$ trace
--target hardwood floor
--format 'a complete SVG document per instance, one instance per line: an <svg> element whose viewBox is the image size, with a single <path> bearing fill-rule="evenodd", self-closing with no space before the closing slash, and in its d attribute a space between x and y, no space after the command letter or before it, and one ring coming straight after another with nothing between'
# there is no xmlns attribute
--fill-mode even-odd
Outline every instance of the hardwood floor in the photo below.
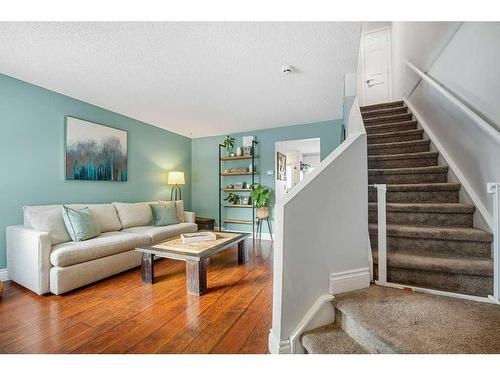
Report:
<svg viewBox="0 0 500 375"><path fill-rule="evenodd" d="M185 262L161 259L155 263L155 285L142 283L139 267L61 296L39 296L12 282L4 282L4 294L0 301L0 353L267 353L268 334L271 324L272 282L272 245L270 241L264 241L254 249L251 240L246 240L250 255L246 264L238 265L237 256L237 246L212 257L208 270L208 293L200 297L187 295L185 284Z"/></svg>

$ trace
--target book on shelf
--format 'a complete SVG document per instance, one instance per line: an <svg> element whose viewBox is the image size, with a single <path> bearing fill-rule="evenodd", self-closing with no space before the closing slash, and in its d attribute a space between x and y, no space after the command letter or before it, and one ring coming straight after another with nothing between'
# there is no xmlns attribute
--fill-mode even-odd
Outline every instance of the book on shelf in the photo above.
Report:
<svg viewBox="0 0 500 375"><path fill-rule="evenodd" d="M216 235L211 232L207 231L205 232L201 232L191 233L181 234L181 238L183 243L186 244L199 242L216 240Z"/></svg>

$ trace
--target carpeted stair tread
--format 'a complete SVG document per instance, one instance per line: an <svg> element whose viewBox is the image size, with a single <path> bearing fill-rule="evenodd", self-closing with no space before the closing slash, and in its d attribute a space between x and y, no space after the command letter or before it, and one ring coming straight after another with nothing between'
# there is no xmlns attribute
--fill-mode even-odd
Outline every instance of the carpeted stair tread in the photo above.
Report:
<svg viewBox="0 0 500 375"><path fill-rule="evenodd" d="M433 213L475 213L475 207L474 205L458 203L386 203L386 211L403 212L410 212ZM377 210L377 203L373 202L369 202L369 210Z"/></svg>
<svg viewBox="0 0 500 375"><path fill-rule="evenodd" d="M396 114L403 114L407 113L408 108L403 106L399 107L394 107L382 109L378 109L369 111L363 111L362 114L363 118L366 119L374 117L378 117L387 115Z"/></svg>
<svg viewBox="0 0 500 375"><path fill-rule="evenodd" d="M451 274L467 275L489 277L493 277L493 262L491 258L484 257L464 256L460 256L449 254L439 254L422 252L414 253L410 250L400 250L396 252L389 252L387 255L387 261L388 267L407 269L429 272L435 272ZM378 265L378 250L372 251L374 265Z"/></svg>
<svg viewBox="0 0 500 375"><path fill-rule="evenodd" d="M399 168L377 169L368 169L368 175L381 175L402 174L412 174L412 175L416 174L439 173L448 173L448 166L428 166L426 167L421 167Z"/></svg>
<svg viewBox="0 0 500 375"><path fill-rule="evenodd" d="M439 191L460 191L461 185L457 183L423 183L421 184L387 184L386 187L387 191L409 192L416 191L432 191L430 192Z"/></svg>
<svg viewBox="0 0 500 375"><path fill-rule="evenodd" d="M398 154L376 155L372 155L368 156L368 161L378 161L397 160L408 159L431 158L437 158L439 154L438 152L427 151L429 152L406 153L404 154Z"/></svg>
<svg viewBox="0 0 500 375"><path fill-rule="evenodd" d="M334 323L328 325L304 332L301 338L301 342L308 354L363 354L368 353L364 348L355 341Z"/></svg>
<svg viewBox="0 0 500 375"><path fill-rule="evenodd" d="M430 239L472 242L492 242L493 238L492 234L483 230L475 228L449 227L429 227L407 226L389 224L386 226L387 230L387 236L413 238ZM377 234L377 230L378 226L375 224L369 224L369 230L370 234Z"/></svg>
<svg viewBox="0 0 500 375"><path fill-rule="evenodd" d="M396 131L403 131L408 130L417 129L417 121L413 120L414 121L407 121L387 124L379 125L374 125L365 127L367 134L372 135L370 134L388 133Z"/></svg>
<svg viewBox="0 0 500 375"><path fill-rule="evenodd" d="M360 107L361 111L362 112L366 112L385 108L402 107L405 103L401 100L399 101L390 102L386 103L382 103L370 105Z"/></svg>
<svg viewBox="0 0 500 375"><path fill-rule="evenodd" d="M385 133L371 134L367 134L367 140L368 144L373 144L388 143L396 141L402 141L419 140L423 138L423 129L413 129L411 130L397 131Z"/></svg>
<svg viewBox="0 0 500 375"><path fill-rule="evenodd" d="M446 353L500 353L500 308L495 305L396 289L378 286L373 286L361 290L335 295L335 303L338 313L349 325L345 328L339 320L338 324L345 332L371 352L427 353L431 354Z"/></svg>
<svg viewBox="0 0 500 375"><path fill-rule="evenodd" d="M368 151L375 149L380 149L396 147L408 147L422 145L430 145L430 140L414 140L412 141L394 142L378 144L372 144L368 145Z"/></svg>
<svg viewBox="0 0 500 375"><path fill-rule="evenodd" d="M367 126L385 124L397 122L408 121L412 120L412 115L411 113L407 113L405 114L401 114L383 115L376 117L365 119L363 120L366 127Z"/></svg>

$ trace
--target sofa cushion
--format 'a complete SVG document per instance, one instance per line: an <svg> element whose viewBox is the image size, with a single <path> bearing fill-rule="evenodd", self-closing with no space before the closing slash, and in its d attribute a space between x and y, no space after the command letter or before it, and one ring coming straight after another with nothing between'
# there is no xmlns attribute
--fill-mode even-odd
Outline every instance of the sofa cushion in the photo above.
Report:
<svg viewBox="0 0 500 375"><path fill-rule="evenodd" d="M91 239L100 236L101 234L100 226L97 220L89 208L85 207L80 209L71 208L64 205L62 213L66 228L72 240L78 242Z"/></svg>
<svg viewBox="0 0 500 375"><path fill-rule="evenodd" d="M153 218L152 213L150 206L150 202L131 203L113 202L119 217L123 229L134 227L143 226L148 226L152 225Z"/></svg>
<svg viewBox="0 0 500 375"><path fill-rule="evenodd" d="M170 202L166 203L160 203L150 204L153 216L153 226L165 226L169 225L178 224L179 222L177 215L176 205L175 202Z"/></svg>
<svg viewBox="0 0 500 375"><path fill-rule="evenodd" d="M75 209L80 209L88 207L91 212L98 222L102 233L113 231L118 231L122 229L121 223L115 208L114 204L72 204L66 206Z"/></svg>
<svg viewBox="0 0 500 375"><path fill-rule="evenodd" d="M47 205L45 206L23 206L24 216L24 226L38 231L50 233L49 234L52 246L65 242L72 241L65 225L62 214L62 205Z"/></svg>
<svg viewBox="0 0 500 375"><path fill-rule="evenodd" d="M155 244L165 240L179 235L185 233L191 233L197 231L197 225L194 223L181 223L177 224L159 227L147 226L136 227L125 229L124 232L132 233L141 234L149 236L153 244Z"/></svg>
<svg viewBox="0 0 500 375"><path fill-rule="evenodd" d="M178 221L181 223L185 222L184 209L184 205L183 200L177 200L179 201L175 201L176 205L176 209ZM156 203L159 203L164 204L172 202L173 201L167 201L161 200Z"/></svg>
<svg viewBox="0 0 500 375"><path fill-rule="evenodd" d="M66 242L53 247L50 257L51 264L55 266L62 267L73 265L104 257L133 249L137 247L150 245L151 241L150 237L145 234L117 232L107 232L98 237L86 241L78 242Z"/></svg>

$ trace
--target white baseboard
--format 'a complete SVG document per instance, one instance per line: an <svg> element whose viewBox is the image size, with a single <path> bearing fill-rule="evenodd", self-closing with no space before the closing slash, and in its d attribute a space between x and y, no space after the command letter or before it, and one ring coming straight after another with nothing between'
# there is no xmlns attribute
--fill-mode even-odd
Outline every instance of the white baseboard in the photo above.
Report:
<svg viewBox="0 0 500 375"><path fill-rule="evenodd" d="M356 290L366 288L370 286L370 271L369 266L365 268L356 269L340 272L330 274L330 286L329 290L332 295Z"/></svg>
<svg viewBox="0 0 500 375"><path fill-rule="evenodd" d="M335 309L333 303L334 296L330 295L323 295L316 301L299 323L295 329L290 335L289 344L290 342L290 352L293 354L303 354L305 351L300 341L300 338L303 332L329 324L333 323L335 320Z"/></svg>
<svg viewBox="0 0 500 375"><path fill-rule="evenodd" d="M274 333L271 328L268 339L268 348L271 354L291 354L290 342L289 340L285 340L281 341Z"/></svg>
<svg viewBox="0 0 500 375"><path fill-rule="evenodd" d="M9 280L8 276L7 269L0 269L0 281L7 281Z"/></svg>

